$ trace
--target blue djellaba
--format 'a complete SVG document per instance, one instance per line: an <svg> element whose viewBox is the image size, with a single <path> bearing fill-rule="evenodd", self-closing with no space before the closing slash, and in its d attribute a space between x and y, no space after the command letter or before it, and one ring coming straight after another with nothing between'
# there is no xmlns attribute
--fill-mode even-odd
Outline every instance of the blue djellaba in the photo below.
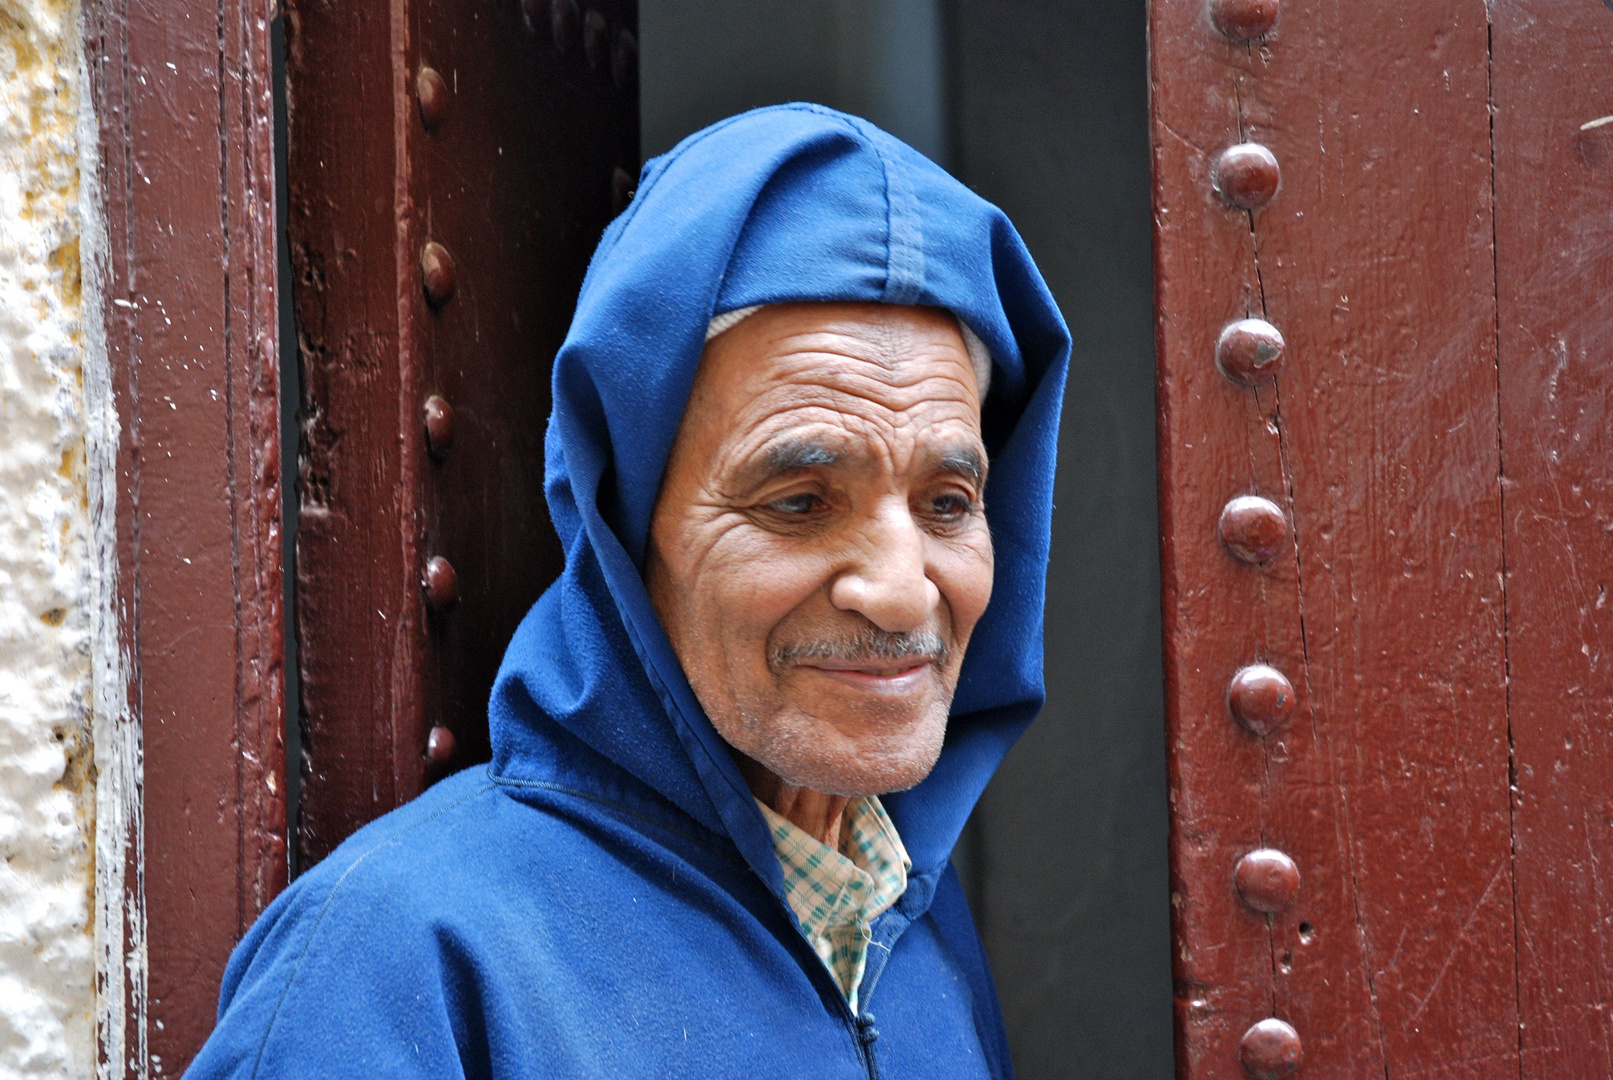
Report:
<svg viewBox="0 0 1613 1080"><path fill-rule="evenodd" d="M510 644L489 703L493 756L362 829L276 899L236 949L223 982L218 1026L188 1076L289 1078L604 1077L1006 1077L1012 1074L996 993L950 854L983 787L1041 706L1043 612L1057 429L1071 339L1047 287L1007 217L913 150L859 118L799 103L749 112L703 130L645 166L634 202L603 234L555 365L546 446L546 496L567 558L564 572L531 609ZM694 697L640 578L653 505L713 314L786 301L855 301L934 306L951 311L986 343L994 363L983 423L992 465L986 503L997 559L992 601L970 640L939 763L920 785L883 799L913 862L908 889L876 922L856 1014L790 914L769 832L731 754Z"/></svg>

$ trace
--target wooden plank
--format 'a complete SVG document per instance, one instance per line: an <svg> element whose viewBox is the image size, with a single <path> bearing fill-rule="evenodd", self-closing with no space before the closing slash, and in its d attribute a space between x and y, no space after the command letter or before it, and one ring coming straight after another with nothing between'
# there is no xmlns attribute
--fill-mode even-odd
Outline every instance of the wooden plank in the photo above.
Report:
<svg viewBox="0 0 1613 1080"><path fill-rule="evenodd" d="M1613 1075L1613 774L1613 605L1613 367L1608 363L1613 334L1613 249L1605 242L1613 215L1613 96L1604 74L1613 34L1613 9L1599 5L1508 1L1494 5L1496 252L1511 724L1513 744L1521 1038L1525 1078Z"/></svg>
<svg viewBox="0 0 1613 1080"><path fill-rule="evenodd" d="M452 301L430 311L422 326L422 393L440 395L455 411L452 448L430 456L425 481L424 546L429 555L446 557L456 569L462 599L451 613L435 621L428 661L428 713L457 736L456 767L488 759L487 702L505 648L526 611L564 566L543 495L543 441L550 404L551 362L565 336L587 263L629 180L636 182L639 149L635 2L590 4L561 51L548 17L530 35L515 3L472 12L457 0L424 0L415 8L419 63L439 71L450 94L442 120L420 141L415 174L421 195L410 246L431 237L452 252L458 285ZM603 18L602 42L591 55L585 47L589 17Z"/></svg>
<svg viewBox="0 0 1613 1080"><path fill-rule="evenodd" d="M1486 26L1482 8L1366 2L1284 6L1275 33L1256 45L1234 44L1216 34L1202 4L1181 0L1152 6L1167 699L1171 737L1179 1070L1187 1077L1240 1076L1238 1041L1251 1023L1271 1015L1293 1024L1304 1045L1306 1075L1495 1076L1517 1068L1495 395ZM1227 498L1251 492L1272 498L1292 519L1290 548L1262 570L1237 563L1218 547L1214 521ZM1271 320L1286 336L1289 358L1273 386L1253 392L1224 381L1210 359L1222 325L1251 313ZM1223 695L1235 670L1258 659L1290 674L1299 709L1284 733L1258 741L1230 720ZM1227 145L1248 140L1270 147L1282 168L1282 188L1267 208L1232 211L1211 189L1212 162ZM1298 862L1303 884L1292 907L1268 919L1241 904L1231 883L1235 862L1253 846L1280 847Z"/></svg>
<svg viewBox="0 0 1613 1080"><path fill-rule="evenodd" d="M460 746L447 768L487 758L486 701L504 646L523 614L561 567L542 495L542 434L548 410L549 363L561 342L592 247L637 173L636 9L630 0L579 6L506 0L486 6L396 0L386 9L298 1L287 6L290 227L304 387L297 601L305 736L299 847L305 863L320 858L358 826L415 795L432 776L422 755L430 728L442 725ZM441 556L456 569L460 598L450 612L429 612L420 587L427 561ZM453 263L453 296L431 304L424 293L420 257L426 242L440 243ZM451 448L428 452L423 408L432 395L444 399L455 415ZM423 67L439 75L429 126L417 92Z"/></svg>
<svg viewBox="0 0 1613 1080"><path fill-rule="evenodd" d="M101 184L107 235L104 318L121 436L117 506L122 635L133 671L129 700L143 740L142 826L132 825L139 846L125 872L131 948L143 950L149 974L133 962L128 973L124 1071L131 1075L178 1075L210 1030L222 970L233 944L285 881L278 405L271 85L267 4L243 3L144 6L108 0L85 6L86 47L100 132Z"/></svg>
<svg viewBox="0 0 1613 1080"><path fill-rule="evenodd" d="M400 303L400 287L418 290L413 267L399 262L397 218L407 211L412 193L395 179L399 137L412 130L401 100L403 71L394 71L395 18L388 4L287 3L288 223L303 391L298 486L296 623L298 627L303 761L297 845L304 861L321 857L354 828L419 791L424 719L420 647L424 624L414 515L422 449L417 438L400 437L401 414L418 407L414 387L406 387L404 336L415 309Z"/></svg>

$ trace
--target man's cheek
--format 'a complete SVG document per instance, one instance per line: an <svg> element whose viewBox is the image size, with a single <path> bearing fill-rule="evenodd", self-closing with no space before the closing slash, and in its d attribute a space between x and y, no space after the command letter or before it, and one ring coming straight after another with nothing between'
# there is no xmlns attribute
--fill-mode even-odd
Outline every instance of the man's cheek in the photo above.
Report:
<svg viewBox="0 0 1613 1080"><path fill-rule="evenodd" d="M753 544L748 551L739 551L728 560L723 573L725 598L747 623L770 626L787 616L823 586L826 576L811 562Z"/></svg>
<svg viewBox="0 0 1613 1080"><path fill-rule="evenodd" d="M994 584L994 560L988 537L983 548L966 549L952 565L945 580L940 586L954 617L955 623L954 633L959 641L967 640L975 624L984 613L990 601Z"/></svg>

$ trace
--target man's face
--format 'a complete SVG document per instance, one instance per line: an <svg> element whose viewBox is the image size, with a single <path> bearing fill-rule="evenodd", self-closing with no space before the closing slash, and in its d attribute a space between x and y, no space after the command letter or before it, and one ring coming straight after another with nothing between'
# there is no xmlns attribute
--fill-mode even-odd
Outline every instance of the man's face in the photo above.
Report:
<svg viewBox="0 0 1613 1080"><path fill-rule="evenodd" d="M836 795L869 795L910 788L928 774L939 754L965 648L992 592L993 552L982 501L986 469L976 378L953 317L930 309L873 304L794 304L764 308L711 342L704 353L653 515L646 572L648 590L695 694L728 743L790 784Z"/></svg>

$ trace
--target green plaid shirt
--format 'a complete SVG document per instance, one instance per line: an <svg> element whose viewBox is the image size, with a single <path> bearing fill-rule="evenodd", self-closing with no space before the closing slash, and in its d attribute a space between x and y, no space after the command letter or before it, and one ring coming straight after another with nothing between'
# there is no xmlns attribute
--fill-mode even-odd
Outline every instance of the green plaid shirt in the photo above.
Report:
<svg viewBox="0 0 1613 1080"><path fill-rule="evenodd" d="M783 870L785 895L807 938L843 992L853 1012L858 1011L858 989L864 973L872 921L891 906L905 890L911 862L892 823L877 797L852 798L844 811L838 852L758 802L771 831L774 847Z"/></svg>

